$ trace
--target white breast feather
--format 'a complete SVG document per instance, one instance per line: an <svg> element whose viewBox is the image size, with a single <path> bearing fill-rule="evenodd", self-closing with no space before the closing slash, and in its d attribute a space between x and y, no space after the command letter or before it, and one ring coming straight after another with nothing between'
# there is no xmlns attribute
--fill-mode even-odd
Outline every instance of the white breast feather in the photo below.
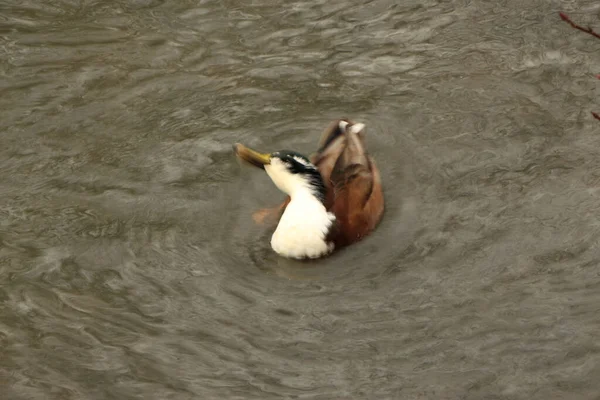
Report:
<svg viewBox="0 0 600 400"><path fill-rule="evenodd" d="M288 205L272 237L271 244L273 250L283 256L291 258L316 258L330 253L333 249L333 243L326 243L326 237L336 217L331 213L327 212L323 204L312 196L301 197L293 199Z"/></svg>

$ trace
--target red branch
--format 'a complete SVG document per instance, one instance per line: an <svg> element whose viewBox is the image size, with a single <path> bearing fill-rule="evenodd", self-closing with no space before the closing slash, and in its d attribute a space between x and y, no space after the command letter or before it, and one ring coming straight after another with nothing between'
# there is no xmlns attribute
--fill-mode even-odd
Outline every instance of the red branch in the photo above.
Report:
<svg viewBox="0 0 600 400"><path fill-rule="evenodd" d="M600 39L600 34L596 33L591 27L585 28L579 25L574 23L567 15L561 12L559 14L561 19L569 24L574 28L589 34L599 39ZM600 120L600 114L593 112L591 112L591 113L595 119ZM596 78L600 79L600 75L597 75Z"/></svg>
<svg viewBox="0 0 600 400"><path fill-rule="evenodd" d="M561 12L559 14L561 19L566 22L568 23L574 28L589 34L599 39L600 39L600 34L596 33L591 27L585 28L575 23L565 14Z"/></svg>

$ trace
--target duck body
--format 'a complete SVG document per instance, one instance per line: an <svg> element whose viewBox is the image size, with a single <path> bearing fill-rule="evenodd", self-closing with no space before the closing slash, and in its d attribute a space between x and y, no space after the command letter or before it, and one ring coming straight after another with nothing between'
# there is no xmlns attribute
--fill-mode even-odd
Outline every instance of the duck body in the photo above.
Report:
<svg viewBox="0 0 600 400"><path fill-rule="evenodd" d="M384 198L379 170L367 152L364 141L364 124L343 119L332 122L323 132L317 151L309 158L293 151L283 150L268 154L259 153L240 144L234 145L235 153L242 159L265 170L277 187L288 196L280 206L274 209L260 211L261 219L267 216L274 217L278 223L271 240L272 249L283 257L302 259L321 257L361 239L373 231L382 218L384 207Z"/></svg>

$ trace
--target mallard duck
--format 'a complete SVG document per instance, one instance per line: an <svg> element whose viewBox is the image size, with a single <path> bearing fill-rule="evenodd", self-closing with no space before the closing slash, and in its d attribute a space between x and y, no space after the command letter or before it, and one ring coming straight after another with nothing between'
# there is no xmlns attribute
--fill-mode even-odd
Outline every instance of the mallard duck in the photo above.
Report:
<svg viewBox="0 0 600 400"><path fill-rule="evenodd" d="M376 227L383 215L384 201L380 174L373 160L367 153L363 137L365 125L343 119L332 122L323 132L317 152L309 158L292 150L281 150L269 154L258 152L238 143L232 147L239 158L264 170L278 188L288 196L279 207L259 211L259 220L268 215L278 216L278 223L271 240L271 248L282 257L299 259L323 257L338 249L362 239Z"/></svg>

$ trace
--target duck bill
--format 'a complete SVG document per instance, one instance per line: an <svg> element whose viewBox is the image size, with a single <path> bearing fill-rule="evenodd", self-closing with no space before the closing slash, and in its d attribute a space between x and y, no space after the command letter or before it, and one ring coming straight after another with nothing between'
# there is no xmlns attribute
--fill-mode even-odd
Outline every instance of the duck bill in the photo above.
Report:
<svg viewBox="0 0 600 400"><path fill-rule="evenodd" d="M264 169L264 166L270 164L271 160L271 154L261 153L251 149L241 144L238 143L234 145L234 150L237 156L241 159L259 168Z"/></svg>

